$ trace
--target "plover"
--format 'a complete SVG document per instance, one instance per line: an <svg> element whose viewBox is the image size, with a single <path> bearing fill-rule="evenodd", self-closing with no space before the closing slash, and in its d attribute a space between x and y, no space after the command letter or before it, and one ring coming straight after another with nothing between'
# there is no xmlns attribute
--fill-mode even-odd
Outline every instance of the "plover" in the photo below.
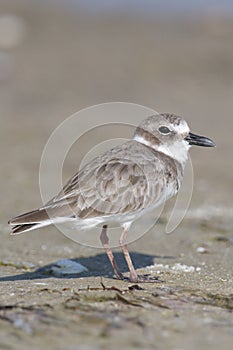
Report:
<svg viewBox="0 0 233 350"><path fill-rule="evenodd" d="M109 245L109 239L107 235L107 227L113 223L122 227L122 232L119 243L129 268L130 275L129 282L143 282L148 280L137 274L130 257L126 243L127 233L133 221L137 219L145 213L154 209L176 194L181 185L185 164L187 160L190 146L195 145L207 147L215 146L214 142L209 138L191 133L186 121L180 117L173 114L166 113L151 116L142 121L136 129L132 139L111 149L97 157L87 164L70 179L59 194L53 198L45 205L40 208L13 218L9 222L12 228L12 234L18 234L55 223L67 222L79 230L101 225L102 229L100 239L113 268L116 278L123 279L123 275L119 270Z"/></svg>

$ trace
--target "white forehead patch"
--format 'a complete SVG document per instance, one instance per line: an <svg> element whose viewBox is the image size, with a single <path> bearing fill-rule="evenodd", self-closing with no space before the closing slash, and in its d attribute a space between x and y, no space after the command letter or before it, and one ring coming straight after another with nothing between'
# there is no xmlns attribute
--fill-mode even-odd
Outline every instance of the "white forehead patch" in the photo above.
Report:
<svg viewBox="0 0 233 350"><path fill-rule="evenodd" d="M181 124L176 125L178 124L174 125L174 123L172 126L175 131L180 134L185 134L189 133L190 130L188 124L187 125L186 121L183 120L179 123Z"/></svg>

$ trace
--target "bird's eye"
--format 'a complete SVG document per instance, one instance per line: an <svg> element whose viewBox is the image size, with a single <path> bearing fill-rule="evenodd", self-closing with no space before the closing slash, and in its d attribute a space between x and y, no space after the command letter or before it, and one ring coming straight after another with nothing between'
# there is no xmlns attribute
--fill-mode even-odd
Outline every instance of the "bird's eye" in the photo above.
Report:
<svg viewBox="0 0 233 350"><path fill-rule="evenodd" d="M164 126L160 126L162 127L158 127L160 128L158 129L160 133L165 135L166 134L172 133L171 132L171 131L168 127Z"/></svg>

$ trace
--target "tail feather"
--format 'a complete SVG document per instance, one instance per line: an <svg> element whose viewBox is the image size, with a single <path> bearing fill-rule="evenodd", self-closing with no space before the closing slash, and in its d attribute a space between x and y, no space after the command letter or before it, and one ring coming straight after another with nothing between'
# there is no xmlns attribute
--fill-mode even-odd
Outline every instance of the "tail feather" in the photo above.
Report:
<svg viewBox="0 0 233 350"><path fill-rule="evenodd" d="M8 223L11 227L12 231L12 234L18 234L24 232L30 231L35 229L55 223L61 223L65 221L69 218L74 218L74 215L69 206L64 206L62 207L56 207L40 208L26 213L18 216L11 219Z"/></svg>
<svg viewBox="0 0 233 350"><path fill-rule="evenodd" d="M25 224L21 225L16 225L12 227L12 232L11 234L13 235L20 234L20 233L29 231L35 229L37 225L35 224Z"/></svg>
<svg viewBox="0 0 233 350"><path fill-rule="evenodd" d="M20 215L16 217L15 217L9 221L9 224L12 225L28 224L32 224L39 223L46 220L49 220L49 217L47 211L44 209L37 209Z"/></svg>
<svg viewBox="0 0 233 350"><path fill-rule="evenodd" d="M50 219L48 214L45 209L36 209L38 210L31 211L13 218L8 222L11 227L12 231L12 234L18 234L24 232L30 231L37 228L44 226L46 226L52 223L51 219Z"/></svg>

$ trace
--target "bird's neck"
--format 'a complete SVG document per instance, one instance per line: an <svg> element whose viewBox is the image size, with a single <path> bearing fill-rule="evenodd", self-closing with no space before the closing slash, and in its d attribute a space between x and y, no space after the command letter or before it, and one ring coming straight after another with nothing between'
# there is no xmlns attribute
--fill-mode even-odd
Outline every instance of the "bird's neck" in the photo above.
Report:
<svg viewBox="0 0 233 350"><path fill-rule="evenodd" d="M183 169L188 159L188 151L190 147L186 141L184 140L180 141L178 141L168 147L165 145L160 144L156 149L156 150L165 154L169 156L179 162L182 165Z"/></svg>

